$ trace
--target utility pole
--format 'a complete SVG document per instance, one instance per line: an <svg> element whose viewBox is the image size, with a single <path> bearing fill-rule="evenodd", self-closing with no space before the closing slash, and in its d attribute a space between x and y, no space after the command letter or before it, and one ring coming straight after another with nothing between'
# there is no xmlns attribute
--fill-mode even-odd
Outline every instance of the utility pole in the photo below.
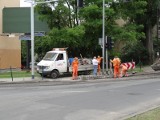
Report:
<svg viewBox="0 0 160 120"><path fill-rule="evenodd" d="M105 70L104 69L105 63L104 65L105 61L105 0L103 0L103 6L102 4L103 8L102 14L103 12L102 19L103 23L102 24L102 46L103 44L102 50L103 62L102 67L103 71L103 75Z"/></svg>
<svg viewBox="0 0 160 120"><path fill-rule="evenodd" d="M31 66L32 64L31 68L32 74L31 72L32 78L33 80L34 78L34 61L35 63L34 58L34 7L35 1L33 0L31 3L31 12L30 10L31 14L31 64L32 62Z"/></svg>
<svg viewBox="0 0 160 120"><path fill-rule="evenodd" d="M35 4L40 4L53 2L57 2L58 1L50 0L46 0L43 2L44 1L40 2L36 2L35 0L25 0L25 2L29 2L31 5L30 9L31 8L30 12L32 13L30 13L31 17L31 21L30 19L31 25L31 66L32 64L31 69L31 75L33 80L35 76L34 73L34 66L35 62L34 57L34 35L35 37L34 32L34 8Z"/></svg>
<svg viewBox="0 0 160 120"><path fill-rule="evenodd" d="M105 44L107 41L106 42L105 31L105 0L103 0L103 16L102 20L103 18L102 32L102 46L103 44L102 51L103 56L102 54L103 58L103 64L102 66L103 72L104 75L105 73L107 71L108 73L108 52L106 48L105 50ZM105 72L105 63L106 61L106 66L106 71ZM105 58L107 60L105 61Z"/></svg>

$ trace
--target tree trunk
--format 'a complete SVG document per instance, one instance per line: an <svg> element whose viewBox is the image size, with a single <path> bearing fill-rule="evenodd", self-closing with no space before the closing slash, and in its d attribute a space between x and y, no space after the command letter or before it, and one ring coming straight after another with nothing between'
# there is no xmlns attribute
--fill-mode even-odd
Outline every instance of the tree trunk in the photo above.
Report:
<svg viewBox="0 0 160 120"><path fill-rule="evenodd" d="M70 3L66 0L67 5L69 10L69 27L72 28L72 24L71 13Z"/></svg>
<svg viewBox="0 0 160 120"><path fill-rule="evenodd" d="M146 45L149 55L149 64L152 64L154 60L154 55L153 44L152 31L152 27L151 22L148 22L147 26L146 24Z"/></svg>

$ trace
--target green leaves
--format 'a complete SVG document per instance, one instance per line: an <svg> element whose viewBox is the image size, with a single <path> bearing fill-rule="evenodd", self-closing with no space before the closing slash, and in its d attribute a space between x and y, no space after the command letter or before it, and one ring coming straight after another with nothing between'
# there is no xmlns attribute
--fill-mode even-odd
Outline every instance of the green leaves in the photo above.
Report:
<svg viewBox="0 0 160 120"><path fill-rule="evenodd" d="M80 46L80 41L82 38L84 34L84 28L80 26L73 28L64 28L60 30L56 28L54 28L50 31L48 35L43 38L43 39L48 41L49 45L53 47L74 47L72 48Z"/></svg>
<svg viewBox="0 0 160 120"><path fill-rule="evenodd" d="M98 44L98 39L102 37L102 0L86 0L83 8L78 9L75 4L75 0L61 0L57 2L52 2L50 5L48 4L37 5L36 9L40 15L41 20L46 20L51 30L45 37L36 39L38 46L37 44L38 50L36 47L36 52L42 51L46 51L54 47L68 47L74 50L78 48L78 52L85 52L81 54L101 54L101 48ZM146 26L151 24L151 27L155 25L156 15L155 11L158 0L133 0L130 2L125 2L125 3L121 0L105 0L105 35L112 37L115 43L123 43L123 47L121 44L117 44L116 48L118 53L125 45L131 44L135 44L142 41L145 43L146 38Z"/></svg>
<svg viewBox="0 0 160 120"><path fill-rule="evenodd" d="M86 20L86 21L90 20L93 21L93 20L102 18L102 13L101 9L98 9L100 8L96 5L89 5L91 6L87 6L82 10L80 12L81 17L84 17L82 18Z"/></svg>

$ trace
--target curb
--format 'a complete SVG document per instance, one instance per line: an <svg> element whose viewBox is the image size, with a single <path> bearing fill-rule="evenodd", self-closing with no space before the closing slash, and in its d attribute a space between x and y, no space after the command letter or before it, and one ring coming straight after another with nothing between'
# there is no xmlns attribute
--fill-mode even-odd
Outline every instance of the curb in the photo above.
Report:
<svg viewBox="0 0 160 120"><path fill-rule="evenodd" d="M10 80L12 79L4 79L0 81L0 84L22 84L29 83L27 84L32 83L44 83L51 82L64 84L73 83L83 83L88 82L86 83L91 82L99 82L116 81L130 80L134 80L141 79L138 77L142 76L142 77L147 79L148 78L156 78L156 76L150 76L150 77L147 75L155 75L160 74L160 71L153 71L155 72L150 72L134 73L128 73L129 75L129 77L116 78L116 79L111 77L108 75L106 76L102 75L98 76L88 75L83 75L79 76L79 79L75 80L71 80L71 77L64 78L52 79L43 79L39 77L39 78L32 79L28 77L29 78L14 78L13 81ZM14 81L14 79L15 79L17 80ZM5 81L8 80L10 81Z"/></svg>

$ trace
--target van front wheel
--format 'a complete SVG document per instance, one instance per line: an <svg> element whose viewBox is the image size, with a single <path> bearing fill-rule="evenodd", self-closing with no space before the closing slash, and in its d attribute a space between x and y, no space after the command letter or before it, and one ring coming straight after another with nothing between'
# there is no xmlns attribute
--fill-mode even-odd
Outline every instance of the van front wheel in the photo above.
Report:
<svg viewBox="0 0 160 120"><path fill-rule="evenodd" d="M51 72L50 77L54 79L55 79L59 76L58 72L54 70L54 71Z"/></svg>

